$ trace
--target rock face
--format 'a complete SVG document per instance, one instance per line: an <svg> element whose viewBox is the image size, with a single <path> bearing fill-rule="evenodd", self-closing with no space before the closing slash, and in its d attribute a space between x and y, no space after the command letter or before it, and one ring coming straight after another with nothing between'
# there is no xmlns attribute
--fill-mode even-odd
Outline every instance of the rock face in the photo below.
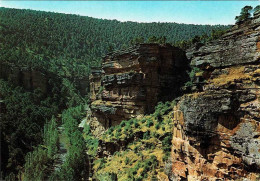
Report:
<svg viewBox="0 0 260 181"><path fill-rule="evenodd" d="M207 67L218 68L237 65L259 63L260 49L260 41L259 43L260 29L259 25L260 23L260 18L259 20L260 13L252 19L240 25L236 25L231 29L220 39L207 43L207 45L199 48L195 47L187 51L187 57L192 60L191 65L202 67Z"/></svg>
<svg viewBox="0 0 260 181"><path fill-rule="evenodd" d="M202 77L204 80L203 86L198 86L200 91L182 96L178 104L175 108L174 121L173 144L171 157L172 161L172 172L178 179L199 180L236 180L244 177L250 180L256 180L257 176L260 172L260 105L259 101L260 79L260 13L252 19L239 26L235 26L220 39L209 43L203 46L188 50L187 55L191 60L191 64L200 68Z"/></svg>
<svg viewBox="0 0 260 181"><path fill-rule="evenodd" d="M142 44L125 51L121 51L110 54L103 58L102 69L93 69L92 74L90 77L91 107L93 118L92 123L92 127L100 127L96 134L100 133L107 128L119 124L122 120L126 120L139 115L152 113L156 104L160 101L164 101L172 99L180 94L179 88L187 81L187 74L186 72L188 63L184 51L169 45L147 44Z"/></svg>

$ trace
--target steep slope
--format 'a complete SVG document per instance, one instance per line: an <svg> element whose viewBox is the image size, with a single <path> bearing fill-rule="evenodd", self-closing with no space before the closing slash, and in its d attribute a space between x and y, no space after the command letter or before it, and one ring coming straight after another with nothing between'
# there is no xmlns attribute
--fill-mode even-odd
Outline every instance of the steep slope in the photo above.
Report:
<svg viewBox="0 0 260 181"><path fill-rule="evenodd" d="M91 106L92 116L93 117L90 124L95 130L95 123L101 125L96 129L95 134L97 135L101 134L102 130L105 130L112 126L118 125L121 121L153 112L155 107L159 101L168 101L181 94L179 88L187 81L188 77L186 72L188 69L188 63L184 51L170 45L146 44L141 44L139 45L124 51L115 52L104 57L102 64L102 68L98 71L94 70L90 77Z"/></svg>
<svg viewBox="0 0 260 181"><path fill-rule="evenodd" d="M190 59L192 68L190 74L191 82L184 87L176 87L179 91L184 90L183 95L178 97L172 96L173 101L158 105L153 114L144 116L129 112L130 116L137 117L121 122L118 126L108 125L109 129L103 132L94 148L88 149L95 152L91 152L94 160L94 178L100 180L104 179L109 180L216 180L235 180L242 179L255 180L259 177L260 169L260 109L259 96L260 76L259 72L260 68L260 14L256 14L253 18L239 25L235 26L219 39L209 42L205 46L197 45L187 51L186 55ZM108 68L112 67L108 75L118 76L116 70L124 69L131 73L132 66L127 68L117 63L127 59L127 65L135 65L133 59L129 58L132 52L126 52L119 56L115 56L104 62L103 66L109 64ZM95 71L96 79L92 79L94 95L93 104L96 98L102 99L102 93L108 91L106 87L100 90L94 88L109 85L111 90L117 88L117 84L111 83L104 78L106 71ZM109 107L107 103L111 97L104 97L104 100L100 102L100 106ZM87 121L86 130L96 132ZM98 117L101 112L96 112L97 122L99 121ZM116 93L113 98L118 98ZM173 88L171 93L176 92ZM169 158L170 148L171 146L171 153ZM142 103L150 104L144 101ZM95 111L94 107L90 108Z"/></svg>
<svg viewBox="0 0 260 181"><path fill-rule="evenodd" d="M0 45L1 51L0 62L24 69L29 69L51 72L60 76L70 77L75 78L84 77L89 74L90 66L100 66L101 56L114 49L118 49L130 46L130 41L137 37L141 37L145 40L152 36L161 37L165 36L168 42L174 43L176 41L190 39L196 35L209 34L214 29L221 29L228 26L191 25L172 23L149 23L121 22L114 20L105 20L75 15L28 10L24 10L4 8L0 8L0 16L1 20L0 25Z"/></svg>
<svg viewBox="0 0 260 181"><path fill-rule="evenodd" d="M255 180L260 170L260 107L259 99L260 79L259 69L260 71L260 13L253 18L238 26L236 25L230 30L220 39L216 41L210 42L204 46L188 50L187 54L191 61L191 65L196 66L201 69L195 76L195 82L193 85L200 91L183 96L175 108L177 113L173 120L174 126L172 145L172 173L179 178L191 180L214 180L219 179L236 180L240 178L245 177L251 180Z"/></svg>

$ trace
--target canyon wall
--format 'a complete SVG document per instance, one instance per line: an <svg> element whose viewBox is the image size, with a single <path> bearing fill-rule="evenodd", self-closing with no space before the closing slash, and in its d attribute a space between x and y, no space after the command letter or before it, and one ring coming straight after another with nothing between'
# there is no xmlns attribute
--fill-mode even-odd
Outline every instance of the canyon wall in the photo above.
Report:
<svg viewBox="0 0 260 181"><path fill-rule="evenodd" d="M240 25L236 25L218 40L212 41L201 47L193 47L187 51L187 56L190 60L192 65L198 67L201 71L197 73L198 79L194 84L199 91L184 95L179 100L178 104L175 108L175 112L173 120L174 125L171 160L172 164L172 174L180 180L236 180L246 178L249 180L255 180L259 177L260 169L260 102L259 104L260 73L260 13L253 18Z"/></svg>
<svg viewBox="0 0 260 181"><path fill-rule="evenodd" d="M102 135L107 128L119 124L121 121L151 113L158 102L175 99L177 103L174 108L172 117L173 131L171 159L167 164L171 163L171 171L168 176L168 180L237 180L241 179L254 180L259 179L260 171L260 105L259 101L260 71L260 14L256 14L254 17L239 25L235 25L219 39L208 42L204 45L197 45L187 50L186 55L179 49L169 45L141 44L128 50L115 52L104 57L101 69L93 69L90 79L91 105L88 114L88 123L91 127L94 135L98 137ZM196 73L190 89L183 84L188 81L187 72L189 63Z"/></svg>
<svg viewBox="0 0 260 181"><path fill-rule="evenodd" d="M115 52L104 57L101 69L93 69L90 79L91 104L92 120L90 124L93 128L95 135L101 134L105 129L118 124L122 121L141 115L152 113L155 107L159 101L165 101L170 100L180 95L180 88L188 78L186 71L188 67L187 59L183 51L170 45L146 44L141 44L127 50Z"/></svg>

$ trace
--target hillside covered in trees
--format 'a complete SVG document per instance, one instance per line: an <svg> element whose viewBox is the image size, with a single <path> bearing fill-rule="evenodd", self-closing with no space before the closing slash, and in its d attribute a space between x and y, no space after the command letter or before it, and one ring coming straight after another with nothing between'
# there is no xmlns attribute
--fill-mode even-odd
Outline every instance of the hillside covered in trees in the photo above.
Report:
<svg viewBox="0 0 260 181"><path fill-rule="evenodd" d="M70 180L77 175L84 174L80 172L85 165L81 163L83 155L85 147L78 125L84 117L86 111L84 105L88 103L88 98L80 94L75 85L75 79L84 77L88 78L92 66L100 66L102 56L111 51L128 47L135 43L148 42L153 42L177 44L181 41L190 40L195 36L210 35L213 30L217 32L229 27L218 25L214 26L170 23L149 23L121 22L114 20L106 20L80 16L38 11L0 8L0 58L1 72L4 69L2 65L18 68L22 71L27 70L36 70L42 72L49 72L52 76L48 77L49 84L48 95L44 94L38 89L28 91L27 89L17 86L7 79L0 81L1 125L1 140L2 144L1 151L1 177L11 181L24 176L24 180L39 180L46 179L46 174L55 180ZM68 158L60 170L53 172L51 166L57 158L58 135L58 128L61 124L65 130L66 143L69 148ZM96 144L95 139L89 139L92 144ZM198 41L196 37L193 42Z"/></svg>
<svg viewBox="0 0 260 181"><path fill-rule="evenodd" d="M128 47L134 39L141 39L141 41L155 41L153 37L162 37L166 41L173 44L179 41L188 40L197 35L210 34L213 29L222 29L228 27L219 25L214 26L206 25L181 24L173 23L147 23L125 22L120 22L116 20L106 20L74 15L70 15L38 11L0 8L0 15L1 19L0 24L0 43L1 52L0 62L7 61L22 66L31 67L41 69L47 69L60 75L71 76L86 76L91 66L97 66L100 64L101 56L112 50Z"/></svg>

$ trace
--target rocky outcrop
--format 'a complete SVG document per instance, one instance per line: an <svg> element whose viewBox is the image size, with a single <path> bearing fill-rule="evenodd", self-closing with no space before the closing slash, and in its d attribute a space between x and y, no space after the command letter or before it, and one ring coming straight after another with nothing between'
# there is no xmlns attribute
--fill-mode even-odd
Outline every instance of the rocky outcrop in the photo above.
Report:
<svg viewBox="0 0 260 181"><path fill-rule="evenodd" d="M221 39L207 43L206 45L188 50L187 55L190 59L193 66L199 67L201 71L199 76L203 79L203 86L199 82L195 83L199 91L182 96L178 104L175 108L174 121L172 156L172 173L181 180L235 180L246 178L249 180L256 180L260 172L260 105L259 101L260 79L260 15L256 15L254 18L240 25L236 25L224 35Z"/></svg>
<svg viewBox="0 0 260 181"><path fill-rule="evenodd" d="M105 57L101 69L94 69L90 78L91 104L91 110L88 114L91 128L94 134L99 137L106 128L118 124L123 120L152 112L157 102L176 98L177 104L174 108L173 115L173 133L171 157L171 170L168 179L187 180L258 180L260 173L260 105L259 101L260 79L260 13L253 18L239 25L232 27L222 38L209 42L202 46L198 45L188 50L185 57L182 51L169 45L163 46L152 44L143 44L131 49L110 54ZM191 62L191 66L201 69L195 75L192 89L182 89L190 92L181 96L180 89L187 80L186 69L187 62ZM127 141L119 143L103 144L103 156L122 149Z"/></svg>
<svg viewBox="0 0 260 181"><path fill-rule="evenodd" d="M187 57L192 60L190 65L207 68L213 67L211 68L218 68L237 65L259 63L260 49L260 43L259 39L260 33L260 26L259 28L260 20L260 13L252 19L240 25L236 25L232 28L221 38L217 40L208 43L204 46L200 47L196 47L196 46L191 49L187 51Z"/></svg>
<svg viewBox="0 0 260 181"><path fill-rule="evenodd" d="M180 88L187 80L187 74L186 72L188 63L185 55L183 51L169 45L147 44L142 44L125 51L115 52L104 57L101 69L93 69L90 79L91 104L92 118L91 124L97 135L107 128L119 124L122 120L126 120L139 115L148 114L153 112L154 108L159 101L163 101L170 100L179 95L180 95Z"/></svg>

